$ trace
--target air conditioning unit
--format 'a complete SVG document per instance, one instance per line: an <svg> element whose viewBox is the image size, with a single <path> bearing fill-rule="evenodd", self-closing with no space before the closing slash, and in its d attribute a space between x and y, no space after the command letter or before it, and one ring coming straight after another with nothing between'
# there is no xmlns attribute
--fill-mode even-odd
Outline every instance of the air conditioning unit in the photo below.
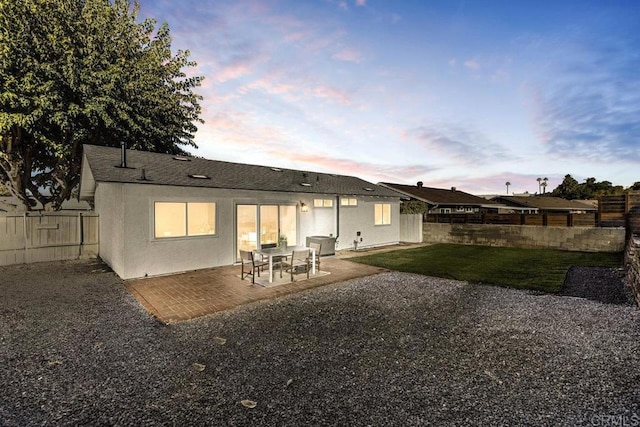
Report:
<svg viewBox="0 0 640 427"><path fill-rule="evenodd" d="M321 248L320 253L321 256L331 255L335 255L335 251L336 239L335 237L325 236L307 236L306 239L306 246L308 246L311 242L321 244Z"/></svg>

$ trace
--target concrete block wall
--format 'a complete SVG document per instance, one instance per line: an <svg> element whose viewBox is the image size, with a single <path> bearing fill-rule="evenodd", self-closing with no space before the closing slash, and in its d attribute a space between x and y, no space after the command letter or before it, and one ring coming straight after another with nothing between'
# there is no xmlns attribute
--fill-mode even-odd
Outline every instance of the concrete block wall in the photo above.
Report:
<svg viewBox="0 0 640 427"><path fill-rule="evenodd" d="M640 307L640 237L636 236L629 239L625 253L625 259L626 281L631 289L636 302Z"/></svg>
<svg viewBox="0 0 640 427"><path fill-rule="evenodd" d="M533 248L548 248L572 251L599 252L622 252L625 248L625 228L579 227L569 227L498 225L423 223L423 243L451 243L506 247Z"/></svg>

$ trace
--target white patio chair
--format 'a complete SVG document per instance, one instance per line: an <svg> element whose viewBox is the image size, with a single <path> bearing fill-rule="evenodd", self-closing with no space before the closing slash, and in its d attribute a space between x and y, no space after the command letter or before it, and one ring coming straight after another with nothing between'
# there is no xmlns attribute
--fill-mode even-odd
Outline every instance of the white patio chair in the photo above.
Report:
<svg viewBox="0 0 640 427"><path fill-rule="evenodd" d="M302 249L304 250L293 251L291 257L291 261L283 260L280 265L280 275L281 279L283 270L291 273L291 281L294 281L294 274L306 272L307 278L309 278L310 266L310 249Z"/></svg>
<svg viewBox="0 0 640 427"><path fill-rule="evenodd" d="M320 257L321 247L322 247L321 243L314 242L310 242L309 245L310 248L315 250L315 256L316 270L320 272Z"/></svg>
<svg viewBox="0 0 640 427"><path fill-rule="evenodd" d="M252 251L240 250L241 262L241 279L244 280L248 276L252 277L251 281L253 285L255 282L255 276L256 270L259 278L260 276L260 270L269 265L267 262L256 260ZM245 264L248 268L247 272L245 272Z"/></svg>

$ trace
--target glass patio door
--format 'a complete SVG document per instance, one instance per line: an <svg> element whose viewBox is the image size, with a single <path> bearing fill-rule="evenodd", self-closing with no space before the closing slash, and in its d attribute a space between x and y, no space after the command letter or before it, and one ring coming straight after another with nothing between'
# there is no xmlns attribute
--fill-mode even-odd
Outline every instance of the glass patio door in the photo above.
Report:
<svg viewBox="0 0 640 427"><path fill-rule="evenodd" d="M237 250L254 250L260 247L270 247L278 245L278 237L286 237L288 245L295 245L297 242L297 210L295 205L237 205L236 210L236 244ZM239 252L236 255L239 260Z"/></svg>
<svg viewBox="0 0 640 427"><path fill-rule="evenodd" d="M260 215L259 219L260 227L260 243L261 247L275 247L278 242L279 231L278 210L278 205L260 205Z"/></svg>
<svg viewBox="0 0 640 427"><path fill-rule="evenodd" d="M280 212L279 220L280 236L287 238L287 245L293 246L297 244L297 217L296 213L297 211L296 206L285 205L281 205L279 208L279 214Z"/></svg>
<svg viewBox="0 0 640 427"><path fill-rule="evenodd" d="M248 251L257 249L257 205L237 205L236 219L237 251L236 257L239 259L239 250L246 250Z"/></svg>

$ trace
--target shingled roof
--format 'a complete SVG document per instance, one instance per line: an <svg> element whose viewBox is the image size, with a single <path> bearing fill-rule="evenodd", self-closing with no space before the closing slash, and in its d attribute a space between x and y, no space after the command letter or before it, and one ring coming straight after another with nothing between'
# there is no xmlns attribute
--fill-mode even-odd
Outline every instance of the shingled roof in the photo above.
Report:
<svg viewBox="0 0 640 427"><path fill-rule="evenodd" d="M583 202L575 200L567 200L562 198L546 196L500 196L493 199L491 199L512 206L536 208L542 211L596 211L598 208L587 202Z"/></svg>
<svg viewBox="0 0 640 427"><path fill-rule="evenodd" d="M387 188L395 190L407 196L435 205L452 205L475 206L493 206L498 204L485 199L453 188L451 189L444 189L420 186L389 183L379 183Z"/></svg>
<svg viewBox="0 0 640 427"><path fill-rule="evenodd" d="M391 197L401 197L392 190L373 184L356 177L247 164L211 160L193 157L187 157L133 150L126 150L126 168L121 167L121 149L101 146L84 145L84 156L90 168L93 179L97 182L109 182L197 187L226 189L325 194L330 195L345 195Z"/></svg>

